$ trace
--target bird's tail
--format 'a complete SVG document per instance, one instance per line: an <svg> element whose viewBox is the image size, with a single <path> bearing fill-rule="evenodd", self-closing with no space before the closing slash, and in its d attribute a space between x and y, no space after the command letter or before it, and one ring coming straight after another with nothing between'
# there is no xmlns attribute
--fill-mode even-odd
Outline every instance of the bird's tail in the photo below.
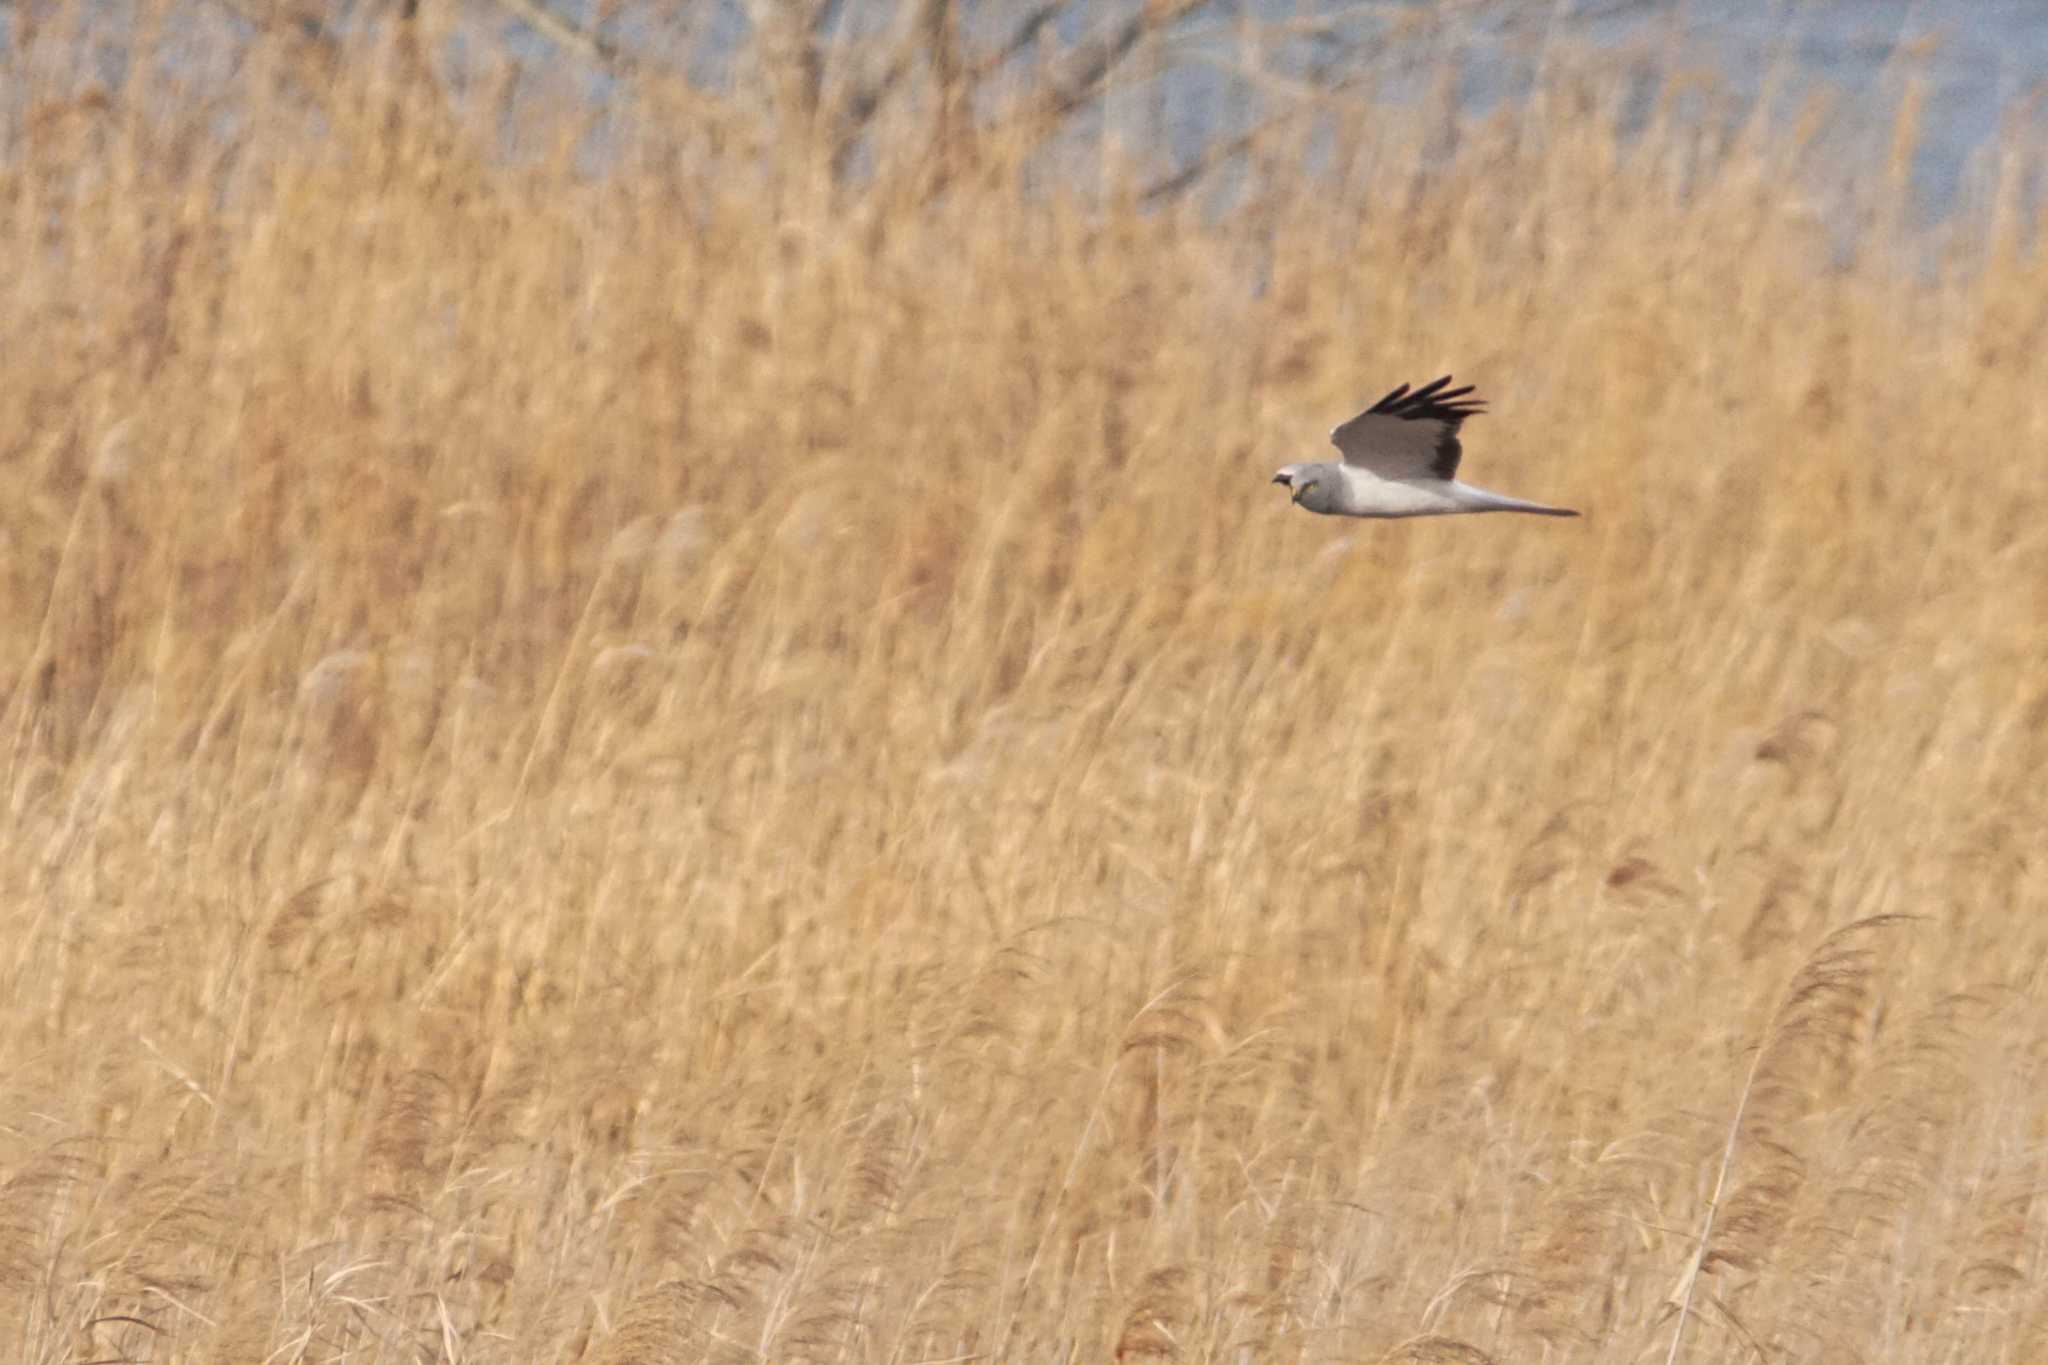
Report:
<svg viewBox="0 0 2048 1365"><path fill-rule="evenodd" d="M1575 517L1581 515L1577 510L1547 505L1506 496L1464 484L1457 484L1458 499L1467 509L1477 512L1515 512L1558 517Z"/></svg>

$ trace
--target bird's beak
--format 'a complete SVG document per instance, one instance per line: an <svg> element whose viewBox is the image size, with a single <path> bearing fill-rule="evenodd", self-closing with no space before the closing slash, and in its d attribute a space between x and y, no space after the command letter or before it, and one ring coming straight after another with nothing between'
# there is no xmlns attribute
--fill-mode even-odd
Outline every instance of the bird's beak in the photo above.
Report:
<svg viewBox="0 0 2048 1365"><path fill-rule="evenodd" d="M1271 482L1291 487L1291 481L1289 476L1283 473L1275 475Z"/></svg>

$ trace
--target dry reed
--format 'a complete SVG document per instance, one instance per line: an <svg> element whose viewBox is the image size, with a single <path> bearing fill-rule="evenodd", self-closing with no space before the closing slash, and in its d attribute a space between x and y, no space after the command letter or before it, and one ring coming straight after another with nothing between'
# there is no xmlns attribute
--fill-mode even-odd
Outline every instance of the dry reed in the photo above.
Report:
<svg viewBox="0 0 2048 1365"><path fill-rule="evenodd" d="M1814 154L1794 130L1677 116L1678 93L1626 135L1619 85L1560 57L1527 110L1480 119L1348 93L1246 145L1225 196L1140 195L1157 166L1106 141L1087 190L1048 170L1086 65L1057 64L991 113L948 103L960 66L914 56L856 152L777 104L641 81L594 168L579 120L450 86L389 24L340 47L274 34L211 88L138 60L124 85L80 88L70 56L90 32L62 15L20 29L8 62L0 399L0 717L5 724L0 1297L14 1360L1631 1361L1744 1359L2031 1362L2048 1349L2043 1253L2048 563L2042 504L2048 268L2017 201L2035 148L2012 133L2002 179L1939 240L1902 226L1895 179L1854 201L1855 235L1800 195ZM1582 523L1341 525L1292 513L1264 480L1364 396L1449 369L1492 400L1468 445L1483 482L1588 509ZM1851 921L1902 912L1919 920L1832 959Z"/></svg>

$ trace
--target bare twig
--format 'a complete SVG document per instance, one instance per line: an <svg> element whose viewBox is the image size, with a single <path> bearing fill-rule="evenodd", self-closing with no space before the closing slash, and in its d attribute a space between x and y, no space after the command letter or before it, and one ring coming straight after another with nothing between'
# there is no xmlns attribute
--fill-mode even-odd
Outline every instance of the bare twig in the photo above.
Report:
<svg viewBox="0 0 2048 1365"><path fill-rule="evenodd" d="M320 88L335 74L339 61L339 42L315 15L302 8L279 3L264 4L262 0L218 0L223 6L259 32L283 41L306 71L311 87Z"/></svg>
<svg viewBox="0 0 2048 1365"><path fill-rule="evenodd" d="M1067 54L1063 67L1052 76L1048 93L1040 97L1039 116L1055 120L1092 101L1106 86L1109 79L1143 39L1167 30L1199 6L1202 0L1168 0L1164 3L1147 3L1122 21Z"/></svg>
<svg viewBox="0 0 2048 1365"><path fill-rule="evenodd" d="M1006 64L1034 41L1042 30L1068 8L1070 0L1048 0L1027 12L1010 36L976 61L970 74L973 81L977 83Z"/></svg>
<svg viewBox="0 0 2048 1365"><path fill-rule="evenodd" d="M574 26L536 0L498 0L499 4L556 45L607 67L639 66L629 55L601 35Z"/></svg>
<svg viewBox="0 0 2048 1365"><path fill-rule="evenodd" d="M571 23L538 0L495 0L506 11L558 47L635 86L643 93L703 123L721 125L730 122L731 111L723 104L695 90L682 75L646 61L628 49L591 30ZM246 0L225 0L229 3L242 3Z"/></svg>

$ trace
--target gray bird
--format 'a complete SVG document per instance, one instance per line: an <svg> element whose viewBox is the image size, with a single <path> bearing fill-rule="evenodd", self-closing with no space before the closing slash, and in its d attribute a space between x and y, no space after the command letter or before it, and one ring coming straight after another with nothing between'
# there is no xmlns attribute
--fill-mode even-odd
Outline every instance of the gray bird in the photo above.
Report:
<svg viewBox="0 0 2048 1365"><path fill-rule="evenodd" d="M1311 512L1352 517L1385 518L1507 511L1554 516L1577 516L1579 512L1503 496L1455 480L1462 452L1458 432L1463 420L1484 410L1483 400L1468 398L1475 386L1445 390L1452 376L1447 375L1411 392L1405 383L1330 433L1341 460L1290 464L1280 469L1272 481L1290 487L1293 502Z"/></svg>

